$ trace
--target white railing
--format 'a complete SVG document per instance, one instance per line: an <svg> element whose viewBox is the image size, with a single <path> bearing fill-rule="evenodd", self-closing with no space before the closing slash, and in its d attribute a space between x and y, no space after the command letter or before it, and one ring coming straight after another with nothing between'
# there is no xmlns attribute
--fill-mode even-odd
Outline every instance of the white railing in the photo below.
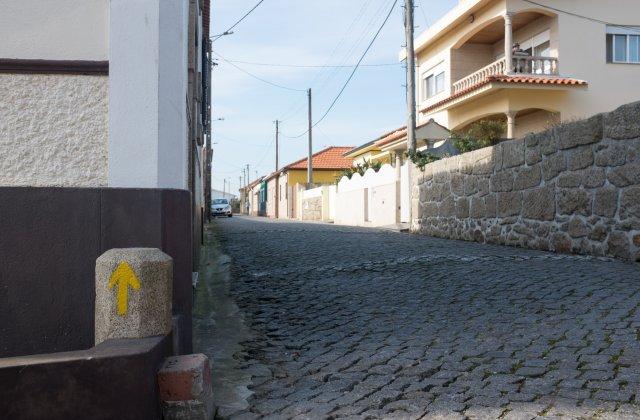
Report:
<svg viewBox="0 0 640 420"><path fill-rule="evenodd" d="M554 57L532 56L515 56L513 59L513 72L517 74L555 75L558 75L558 59Z"/></svg>
<svg viewBox="0 0 640 420"><path fill-rule="evenodd" d="M506 60L502 58L459 80L452 85L452 94L455 94L479 83L485 81L487 77L500 74L505 74L506 70Z"/></svg>
<svg viewBox="0 0 640 420"><path fill-rule="evenodd" d="M513 59L513 65L512 74L549 75L558 75L558 59L554 57L530 56L515 56ZM506 59L502 58L455 82L452 86L452 94L456 94L477 84L483 82L490 76L507 74Z"/></svg>

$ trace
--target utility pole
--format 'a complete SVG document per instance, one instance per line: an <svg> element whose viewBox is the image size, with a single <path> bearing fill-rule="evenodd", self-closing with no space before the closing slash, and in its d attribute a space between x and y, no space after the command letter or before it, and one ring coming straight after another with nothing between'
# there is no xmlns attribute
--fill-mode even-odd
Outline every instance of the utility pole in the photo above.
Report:
<svg viewBox="0 0 640 420"><path fill-rule="evenodd" d="M277 173L279 169L279 164L278 160L279 156L279 121L275 119L275 169L276 173L275 178L275 218L279 218L279 174Z"/></svg>
<svg viewBox="0 0 640 420"><path fill-rule="evenodd" d="M308 143L307 180L308 188L310 188L313 183L313 178L312 155L312 92L310 87L308 90Z"/></svg>
<svg viewBox="0 0 640 420"><path fill-rule="evenodd" d="M414 13L413 0L405 0L405 25L406 47L406 56L407 108L408 115L407 122L407 147L410 152L416 152L416 111L415 88L415 62L414 39Z"/></svg>
<svg viewBox="0 0 640 420"><path fill-rule="evenodd" d="M415 61L414 38L414 11L413 0L405 0L405 26L406 48L406 82L407 114L407 150L411 155L417 150L416 139L416 110L415 87ZM412 169L412 163L408 160L407 167L406 189L409 198L408 203L408 218L409 226L411 227L414 215L412 213L412 192L413 192L411 175ZM400 213L398 221L402 222L402 218Z"/></svg>
<svg viewBox="0 0 640 420"><path fill-rule="evenodd" d="M223 198L227 197L226 196L226 178L224 178L223 181Z"/></svg>

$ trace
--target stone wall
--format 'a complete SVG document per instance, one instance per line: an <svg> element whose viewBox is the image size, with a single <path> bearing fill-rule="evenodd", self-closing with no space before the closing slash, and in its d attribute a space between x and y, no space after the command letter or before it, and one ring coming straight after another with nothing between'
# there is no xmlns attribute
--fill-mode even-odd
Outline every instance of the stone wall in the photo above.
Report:
<svg viewBox="0 0 640 420"><path fill-rule="evenodd" d="M413 168L413 231L433 236L524 247L558 252L610 256L640 262L640 101L623 106L608 114L600 114L586 120L561 124L546 131L435 162L426 166L424 171Z"/></svg>
<svg viewBox="0 0 640 420"><path fill-rule="evenodd" d="M107 185L108 149L108 76L17 74L0 74L0 155L0 186L67 186L94 187Z"/></svg>
<svg viewBox="0 0 640 420"><path fill-rule="evenodd" d="M318 221L322 220L322 196L320 196L302 200L302 220L314 221Z"/></svg>

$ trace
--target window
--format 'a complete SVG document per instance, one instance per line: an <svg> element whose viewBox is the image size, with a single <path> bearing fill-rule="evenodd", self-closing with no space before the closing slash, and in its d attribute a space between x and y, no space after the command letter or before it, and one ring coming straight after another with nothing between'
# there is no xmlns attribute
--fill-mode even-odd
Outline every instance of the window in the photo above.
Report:
<svg viewBox="0 0 640 420"><path fill-rule="evenodd" d="M637 30L631 27L620 27L608 26L606 40L606 56L607 62L620 63L640 63L640 26Z"/></svg>
<svg viewBox="0 0 640 420"><path fill-rule="evenodd" d="M429 75L423 79L423 100L428 99L438 94L443 92L445 88L445 75L443 71L436 74L434 73Z"/></svg>

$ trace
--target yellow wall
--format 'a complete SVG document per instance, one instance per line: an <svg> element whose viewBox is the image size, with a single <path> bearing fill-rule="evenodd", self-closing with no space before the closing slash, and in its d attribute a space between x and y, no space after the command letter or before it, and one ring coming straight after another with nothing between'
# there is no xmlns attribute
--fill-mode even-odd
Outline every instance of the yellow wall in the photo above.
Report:
<svg viewBox="0 0 640 420"><path fill-rule="evenodd" d="M342 170L313 170L313 180L315 184L329 184L334 183L337 177L341 174ZM289 185L302 184L306 184L307 180L307 173L306 169L302 170L291 170L287 171Z"/></svg>

